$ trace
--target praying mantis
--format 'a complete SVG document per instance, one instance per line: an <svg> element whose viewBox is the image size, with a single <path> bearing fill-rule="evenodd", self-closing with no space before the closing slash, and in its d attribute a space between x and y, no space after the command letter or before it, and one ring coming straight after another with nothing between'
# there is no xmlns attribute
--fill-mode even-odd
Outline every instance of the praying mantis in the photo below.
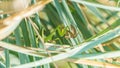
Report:
<svg viewBox="0 0 120 68"><path fill-rule="evenodd" d="M49 41L52 40L53 37L56 33L57 31L59 35L61 37L67 38L65 39L74 38L78 35L76 34L78 34L74 26L72 25L70 25L70 30L68 26L65 27L60 25L58 26L52 31L50 35L48 35L45 39L45 41ZM55 38L57 39L53 39L55 40L59 40L59 38Z"/></svg>

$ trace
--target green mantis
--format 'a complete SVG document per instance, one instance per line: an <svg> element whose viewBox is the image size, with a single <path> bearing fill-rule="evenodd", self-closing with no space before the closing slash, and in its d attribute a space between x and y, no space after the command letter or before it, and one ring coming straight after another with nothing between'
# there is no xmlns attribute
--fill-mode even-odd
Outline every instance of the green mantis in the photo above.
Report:
<svg viewBox="0 0 120 68"><path fill-rule="evenodd" d="M68 26L66 27L60 25L56 27L51 33L51 34L46 37L45 38L45 42L52 40L53 36L56 35L56 31L58 33L60 37L63 37L67 39L71 38L75 38L77 35L76 29L71 25L70 28L70 30ZM55 40L59 40L59 38L55 38L57 39L53 39Z"/></svg>

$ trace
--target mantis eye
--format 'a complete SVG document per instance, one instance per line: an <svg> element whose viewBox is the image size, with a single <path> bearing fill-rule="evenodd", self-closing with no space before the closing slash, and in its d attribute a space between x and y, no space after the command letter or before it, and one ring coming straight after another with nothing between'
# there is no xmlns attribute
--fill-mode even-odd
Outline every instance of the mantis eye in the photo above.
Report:
<svg viewBox="0 0 120 68"><path fill-rule="evenodd" d="M75 28L72 24L70 27L71 30L67 30L66 35L65 33L65 38L75 38L76 37L78 33L77 33Z"/></svg>

